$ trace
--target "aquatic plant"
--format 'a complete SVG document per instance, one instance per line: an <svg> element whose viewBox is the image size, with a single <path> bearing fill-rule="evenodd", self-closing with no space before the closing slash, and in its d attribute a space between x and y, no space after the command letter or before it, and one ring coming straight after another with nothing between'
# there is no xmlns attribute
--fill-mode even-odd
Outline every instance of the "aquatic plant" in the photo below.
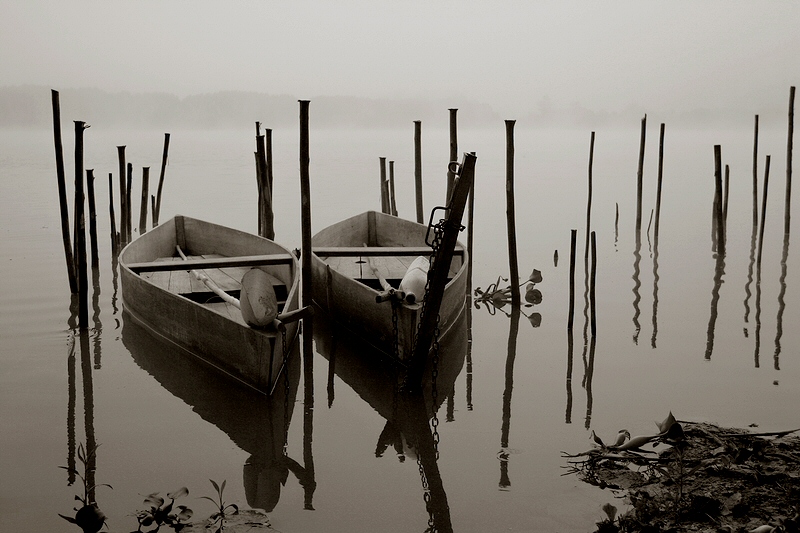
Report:
<svg viewBox="0 0 800 533"><path fill-rule="evenodd" d="M216 500L208 496L201 496L201 499L205 499L210 501L217 507L217 511L208 518L211 522L211 527L216 527L213 533L221 533L225 527L225 520L229 515L238 513L238 506L235 504L226 504L223 498L223 494L226 484L226 479L220 485L210 479L211 484L215 489L217 493L217 498Z"/></svg>
<svg viewBox="0 0 800 533"><path fill-rule="evenodd" d="M185 505L174 506L174 503L177 498L188 495L188 490L185 486L176 491L166 494L168 501L157 493L153 493L144 498L144 503L145 508L136 512L136 516L139 526L135 533L146 531L150 533L158 532L162 525L172 528L174 531L179 532L188 525L187 521L192 517L193 511ZM149 527L154 525L154 529L143 530L142 527Z"/></svg>
<svg viewBox="0 0 800 533"><path fill-rule="evenodd" d="M84 490L83 496L76 495L75 500L81 502L82 506L73 508L76 512L74 517L58 514L67 521L80 527L84 533L97 533L105 525L106 517L94 500L94 492L97 487L104 486L114 489L109 484L95 484L91 480L94 469L93 465L98 444L85 450L82 443L77 448L77 458L83 466L83 475L75 468L63 466L58 467L67 471L81 480Z"/></svg>

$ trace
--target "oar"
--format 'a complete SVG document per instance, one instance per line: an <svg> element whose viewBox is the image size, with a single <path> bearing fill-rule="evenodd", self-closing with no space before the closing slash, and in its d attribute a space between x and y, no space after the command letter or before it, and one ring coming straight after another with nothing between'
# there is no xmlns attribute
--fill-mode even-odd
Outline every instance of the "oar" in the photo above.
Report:
<svg viewBox="0 0 800 533"><path fill-rule="evenodd" d="M376 302L379 303L387 301L391 299L395 299L399 301L403 301L406 298L404 293L393 288L379 271L372 261L372 256L366 256L366 260L374 275L375 275L384 291L376 295ZM363 243L364 248L368 246L366 243Z"/></svg>
<svg viewBox="0 0 800 533"><path fill-rule="evenodd" d="M228 303L239 309L246 324L252 327L262 328L273 323L278 318L277 298L269 274L257 268L251 268L243 277L241 281L241 299L237 299L221 290L211 279L202 272L195 270L189 270L193 275L214 293ZM175 246L183 261L188 259L179 246Z"/></svg>

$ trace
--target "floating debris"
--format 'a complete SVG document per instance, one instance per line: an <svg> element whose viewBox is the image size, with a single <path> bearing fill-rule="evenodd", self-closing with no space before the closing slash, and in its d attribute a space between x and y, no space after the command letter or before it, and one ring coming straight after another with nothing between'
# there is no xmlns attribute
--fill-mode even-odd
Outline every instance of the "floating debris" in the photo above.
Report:
<svg viewBox="0 0 800 533"><path fill-rule="evenodd" d="M664 421L656 424L659 433L630 437L628 430L621 430L609 446L592 430L590 438L593 448L578 454L563 454L568 460L568 474L575 474L585 482L614 491L629 507L628 512L618 513L614 505L608 504L602 508L607 517L597 523L597 532L646 532L665 531L678 532L715 531L759 533L800 531L800 510L798 506L800 491L800 437L793 435L800 429L766 433L756 433L720 427L708 423L678 422L671 413Z"/></svg>

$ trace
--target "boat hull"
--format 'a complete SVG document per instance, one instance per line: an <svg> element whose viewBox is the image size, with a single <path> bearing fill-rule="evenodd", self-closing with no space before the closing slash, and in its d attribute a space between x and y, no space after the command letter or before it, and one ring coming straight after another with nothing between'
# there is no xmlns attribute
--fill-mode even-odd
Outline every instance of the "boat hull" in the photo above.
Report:
<svg viewBox="0 0 800 533"><path fill-rule="evenodd" d="M168 291L154 276L149 278L132 270L131 265L172 257L178 245L190 256L212 255L226 257L235 257L272 254L289 254L288 250L273 242L247 233L186 217L174 217L131 243L120 253L120 263L123 305L130 315L153 334L171 343L240 381L262 392L270 392L283 366L284 338L287 352L297 333L297 323L287 324L285 337L274 328L256 329L247 326L240 317L222 307L203 304L192 299L193 288L183 293L170 286ZM286 286L284 312L297 309L299 290L298 264L295 258L289 264L262 267Z"/></svg>
<svg viewBox="0 0 800 533"><path fill-rule="evenodd" d="M315 303L330 314L337 322L387 354L395 356L402 361L410 358L420 314L419 306L397 305L395 310L397 321L397 350L394 345L395 336L392 304L388 302L377 303L376 299L381 292L378 283L367 264L359 257L332 258L314 252L312 256L312 283ZM312 238L312 249L367 247L425 248L427 226L377 212L370 211L344 220L321 231ZM439 331L441 336L448 331L464 308L467 282L467 253L459 243L462 253L454 256L450 268L450 278L445 288L439 314ZM381 267L388 282L396 288L407 266L389 258L379 257L384 261ZM408 264L414 260L412 256L405 259Z"/></svg>

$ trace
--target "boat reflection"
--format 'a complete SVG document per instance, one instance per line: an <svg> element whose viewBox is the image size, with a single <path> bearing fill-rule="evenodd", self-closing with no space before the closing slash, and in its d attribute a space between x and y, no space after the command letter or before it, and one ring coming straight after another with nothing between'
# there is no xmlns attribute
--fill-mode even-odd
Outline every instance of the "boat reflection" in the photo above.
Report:
<svg viewBox="0 0 800 533"><path fill-rule="evenodd" d="M204 420L211 423L228 435L237 446L251 455L243 466L243 481L247 502L250 507L271 512L279 502L282 485L286 484L290 472L297 478L305 493L304 508L312 508L312 498L315 485L313 477L301 464L286 454L288 430L294 409L300 378L299 344L295 342L288 360L288 370L279 379L273 394L269 396L243 386L196 359L167 344L155 339L127 313L123 312L122 339L137 365L156 379L163 388L189 405Z"/></svg>
<svg viewBox="0 0 800 533"><path fill-rule="evenodd" d="M443 337L439 339L438 363L432 363L433 356L428 360L420 390L416 392L401 387L405 368L390 357L345 330L336 327L326 313L316 308L314 319L314 337L317 351L329 361L329 376L335 375L354 391L387 421L384 428L377 437L376 456L381 456L392 447L400 461L410 458L418 463L430 525L440 532L452 531L447 497L438 467L438 419L437 412L447 396L453 396L454 384L464 365L468 344L466 313L462 313ZM329 401L334 396L329 388ZM333 386L334 380L329 380L329 387ZM430 379L435 371L436 380Z"/></svg>

